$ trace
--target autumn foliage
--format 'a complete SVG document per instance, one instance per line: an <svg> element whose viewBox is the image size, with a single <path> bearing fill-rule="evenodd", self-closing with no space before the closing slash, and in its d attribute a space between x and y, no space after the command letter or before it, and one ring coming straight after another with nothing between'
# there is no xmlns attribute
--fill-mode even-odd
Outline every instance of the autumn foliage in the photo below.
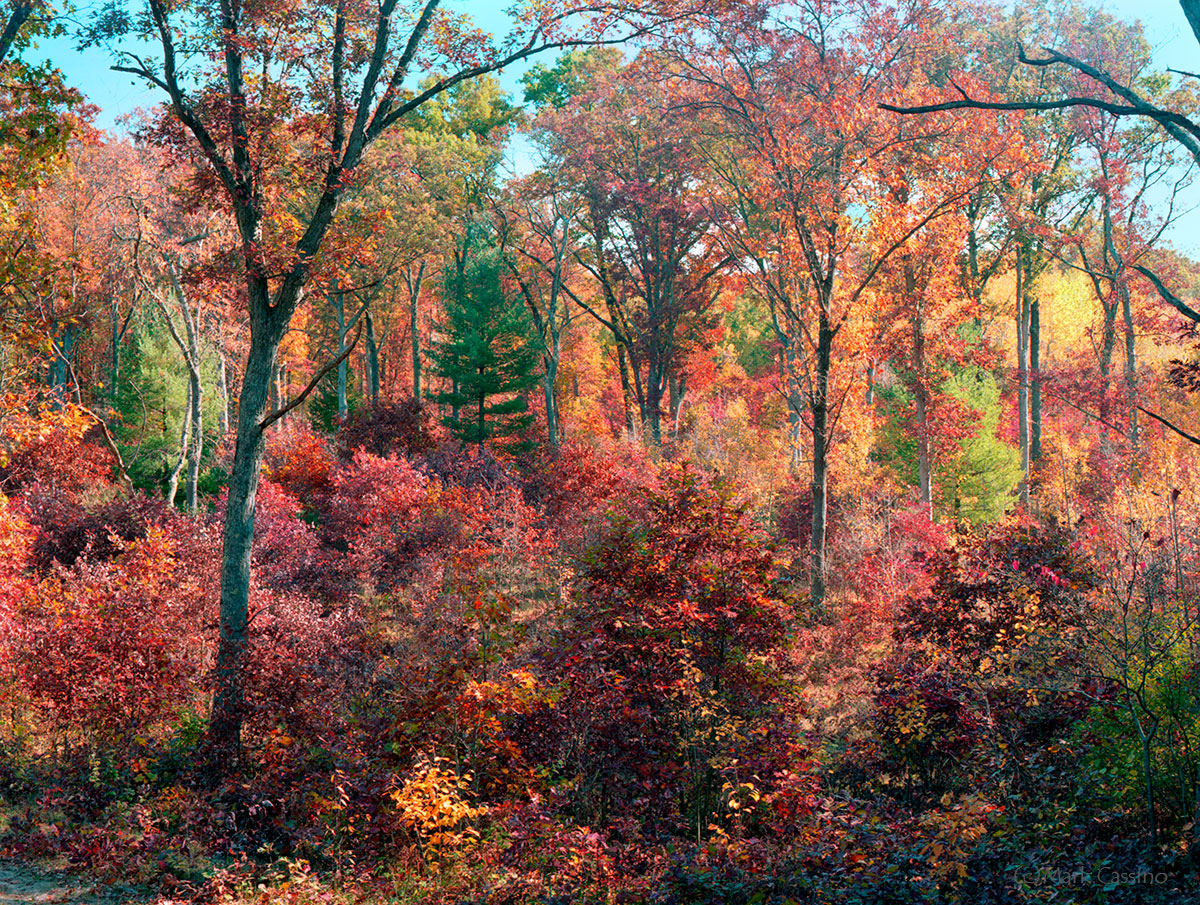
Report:
<svg viewBox="0 0 1200 905"><path fill-rule="evenodd" d="M487 4L137 3L106 4L79 35L170 98L109 135L53 69L29 61L66 15L51 3L16 4L0 26L0 151L0 857L68 867L166 904L797 905L804 903L1185 903L1200 889L1200 504L1196 487L1199 268L1171 243L1194 173L1197 95L1187 69L1165 69L1142 28L1081 4L681 0L517 3L507 40L486 35Z"/></svg>

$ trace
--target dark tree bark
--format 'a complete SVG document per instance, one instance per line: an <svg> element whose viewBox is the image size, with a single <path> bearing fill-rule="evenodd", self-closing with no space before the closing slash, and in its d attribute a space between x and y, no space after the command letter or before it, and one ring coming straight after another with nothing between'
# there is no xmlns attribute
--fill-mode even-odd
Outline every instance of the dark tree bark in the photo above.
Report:
<svg viewBox="0 0 1200 905"><path fill-rule="evenodd" d="M379 346L376 334L372 312L368 308L365 314L366 340L367 344L366 353L367 387L368 397L372 407L377 407L380 399L380 369Z"/></svg>
<svg viewBox="0 0 1200 905"><path fill-rule="evenodd" d="M29 0L17 0L11 4L2 30L0 30L0 63L4 62L11 50L20 30L31 17L40 4Z"/></svg>
<svg viewBox="0 0 1200 905"><path fill-rule="evenodd" d="M837 330L833 327L827 306L823 306L820 313L815 361L815 377L810 394L809 404L812 416L813 463L812 474L812 521L810 545L811 568L810 591L813 604L823 606L826 594L826 568L829 456L832 445L830 426L830 383L833 343Z"/></svg>
<svg viewBox="0 0 1200 905"><path fill-rule="evenodd" d="M336 279L328 297L335 314L336 342L336 356L339 360L336 377L337 420L343 423L348 416L348 361L344 355L347 333L347 327L345 305L345 293L339 287Z"/></svg>
<svg viewBox="0 0 1200 905"><path fill-rule="evenodd" d="M322 144L327 160L324 172L310 174L313 201L282 269L268 262L262 252L263 228L270 201L256 152L255 130L261 128L246 82L245 67L261 62L249 18L256 10L231 0L208 7L181 7L166 0L145 0L150 37L161 46L159 61L123 53L115 70L137 76L168 95L170 111L202 153L229 200L238 229L250 327L250 347L242 379L225 523L216 683L208 737L211 765L221 773L238 764L244 701L242 665L247 644L249 587L256 500L264 449L267 404L276 374L277 354L353 172L362 161L366 149L410 113L462 81L499 70L545 50L604 41L612 32L585 40L544 38L567 12L547 9L548 24L530 30L528 39L479 62L466 63L415 91L408 90L413 62L424 49L439 10L440 0L425 0L410 20L398 6L398 0L383 0L369 11L340 0L326 8L332 35L327 58L308 69L328 73L327 133ZM193 100L187 75L180 70L197 49L219 51L223 99L219 122L212 124L205 108ZM621 7L630 16L618 17L621 39L650 28L650 19L635 19L636 7ZM367 55L361 66L353 63L351 41L365 32ZM393 33L395 25L411 20L407 36ZM193 46L210 39L218 43L214 49Z"/></svg>

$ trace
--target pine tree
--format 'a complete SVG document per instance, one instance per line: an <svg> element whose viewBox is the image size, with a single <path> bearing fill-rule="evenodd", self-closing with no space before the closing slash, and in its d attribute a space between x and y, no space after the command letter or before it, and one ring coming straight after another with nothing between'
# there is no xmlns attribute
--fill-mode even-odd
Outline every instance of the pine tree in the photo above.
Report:
<svg viewBox="0 0 1200 905"><path fill-rule="evenodd" d="M536 386L538 357L534 327L522 303L504 292L500 254L495 248L467 239L446 275L444 293L445 314L440 329L442 337L431 350L433 372L451 382L448 390L434 395L434 400L451 411L443 420L455 436L465 442L501 441L523 434L533 422L524 395ZM498 444L515 451L526 445L509 441Z"/></svg>

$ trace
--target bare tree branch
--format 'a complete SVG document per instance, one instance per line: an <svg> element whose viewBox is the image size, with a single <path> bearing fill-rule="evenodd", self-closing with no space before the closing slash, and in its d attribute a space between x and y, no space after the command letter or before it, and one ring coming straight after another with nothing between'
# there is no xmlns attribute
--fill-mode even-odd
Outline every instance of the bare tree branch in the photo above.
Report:
<svg viewBox="0 0 1200 905"><path fill-rule="evenodd" d="M1157 275L1144 266L1134 264L1134 268L1151 282L1160 296L1179 312L1192 321L1200 323L1200 314L1189 306L1167 288Z"/></svg>
<svg viewBox="0 0 1200 905"><path fill-rule="evenodd" d="M265 417L260 421L258 426L260 430L264 430L276 421L283 417L303 403L325 376L340 365L353 351L362 333L362 326L360 325L351 342L341 354L331 361L315 375L305 388L296 398L286 405Z"/></svg>
<svg viewBox="0 0 1200 905"><path fill-rule="evenodd" d="M1186 432L1162 416L1151 411L1138 404L1137 409L1162 424L1169 429L1193 444L1200 445L1200 438Z"/></svg>

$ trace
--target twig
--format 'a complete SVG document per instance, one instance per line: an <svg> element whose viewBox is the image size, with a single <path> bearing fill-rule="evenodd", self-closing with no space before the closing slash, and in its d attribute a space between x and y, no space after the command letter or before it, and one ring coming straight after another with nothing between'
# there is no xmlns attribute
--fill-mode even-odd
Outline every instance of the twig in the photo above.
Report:
<svg viewBox="0 0 1200 905"><path fill-rule="evenodd" d="M300 394L291 402L267 416L258 424L259 430L264 430L276 421L284 416L301 404L313 391L322 379L348 357L355 347L362 333L361 323L351 342L343 352L319 371Z"/></svg>

